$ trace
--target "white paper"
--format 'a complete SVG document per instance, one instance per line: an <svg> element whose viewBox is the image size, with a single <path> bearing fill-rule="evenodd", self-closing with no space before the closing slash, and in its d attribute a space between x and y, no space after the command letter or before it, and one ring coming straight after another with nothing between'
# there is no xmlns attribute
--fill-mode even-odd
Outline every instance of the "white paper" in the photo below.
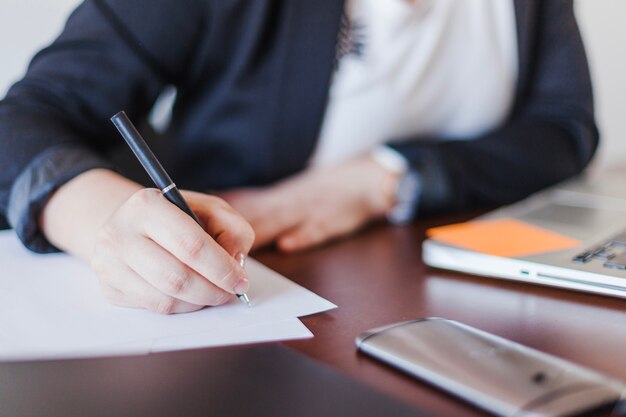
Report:
<svg viewBox="0 0 626 417"><path fill-rule="evenodd" d="M293 318L280 321L228 328L215 331L156 339L90 347L86 349L69 350L61 352L45 352L39 349L34 351L12 349L9 347L0 349L0 361L51 360L77 358L140 355L168 351L202 348L230 345L235 345L312 338L313 334L299 319Z"/></svg>
<svg viewBox="0 0 626 417"><path fill-rule="evenodd" d="M166 316L143 310L123 308L109 305L101 294L96 277L87 265L80 261L63 254L35 255L23 249L12 232L0 232L0 360L27 358L112 355L149 351L154 345L160 349L211 346L304 337L311 335L291 319L337 307L331 303L251 259L246 264L251 284L248 294L253 304L249 308L236 299L226 305L191 313Z"/></svg>
<svg viewBox="0 0 626 417"><path fill-rule="evenodd" d="M195 348L208 347L227 345L235 345L262 342L269 342L277 340L298 339L304 339L313 337L313 335L307 327L298 319L288 319L282 321L263 323L247 326L233 327L225 329L221 329L217 332L209 332L183 336L178 336L159 339L155 341L151 348L151 352L156 352Z"/></svg>

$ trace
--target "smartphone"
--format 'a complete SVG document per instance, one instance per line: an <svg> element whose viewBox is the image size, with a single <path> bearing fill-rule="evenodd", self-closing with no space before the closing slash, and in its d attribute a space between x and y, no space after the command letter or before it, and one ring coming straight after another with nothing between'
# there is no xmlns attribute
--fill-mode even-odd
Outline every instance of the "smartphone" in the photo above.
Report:
<svg viewBox="0 0 626 417"><path fill-rule="evenodd" d="M575 364L458 322L441 318L426 318L399 323L366 331L357 337L356 344L360 351L419 378L496 415L514 417L624 415L624 394L626 386L621 382Z"/></svg>

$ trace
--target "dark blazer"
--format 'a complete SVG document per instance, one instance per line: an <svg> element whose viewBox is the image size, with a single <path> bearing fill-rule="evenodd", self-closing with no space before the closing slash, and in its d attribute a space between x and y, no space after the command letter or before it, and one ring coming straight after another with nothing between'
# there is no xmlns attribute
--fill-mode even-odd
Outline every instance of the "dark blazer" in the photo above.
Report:
<svg viewBox="0 0 626 417"><path fill-rule="evenodd" d="M178 94L168 135L176 146L161 156L179 186L202 190L271 183L303 169L314 148L322 122L332 73L343 2L336 0L87 0L73 13L58 40L35 56L24 79L14 85L0 105L0 208L27 246L38 251L52 250L39 231L36 217L52 191L81 172L97 167L117 168L105 156L121 140L108 120L122 108L136 121L144 119L164 86L176 85ZM581 171L593 155L598 141L588 67L570 0L515 0L519 49L519 77L514 108L505 124L485 135L465 141L444 141L439 138L422 138L418 141L389 143L409 159L422 184L418 210L420 214L511 202Z"/></svg>

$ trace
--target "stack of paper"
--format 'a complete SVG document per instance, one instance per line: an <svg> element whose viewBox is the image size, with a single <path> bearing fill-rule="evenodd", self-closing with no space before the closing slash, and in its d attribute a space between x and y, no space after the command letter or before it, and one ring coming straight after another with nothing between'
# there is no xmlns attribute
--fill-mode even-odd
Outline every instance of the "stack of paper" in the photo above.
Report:
<svg viewBox="0 0 626 417"><path fill-rule="evenodd" d="M97 279L87 264L64 254L42 255L32 254L23 248L12 232L0 232L0 361L17 360L140 354L158 351L313 337L311 333L297 318L303 316L332 309L335 305L251 259L246 266L251 284L249 294L253 307L247 307L235 298L228 304L191 313L166 316L143 310L123 308L110 305L101 294Z"/></svg>

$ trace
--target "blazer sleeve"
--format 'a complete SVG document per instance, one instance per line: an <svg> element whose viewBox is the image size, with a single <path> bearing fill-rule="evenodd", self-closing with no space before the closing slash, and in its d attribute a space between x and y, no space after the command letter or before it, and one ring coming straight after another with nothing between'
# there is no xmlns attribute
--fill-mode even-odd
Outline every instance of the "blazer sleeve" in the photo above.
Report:
<svg viewBox="0 0 626 417"><path fill-rule="evenodd" d="M105 156L120 140L109 121L111 115L125 109L131 118L144 119L164 86L182 83L199 33L203 27L203 2L192 0L87 0L74 11L61 34L52 44L34 56L23 79L15 84L0 103L0 139L2 146L0 159L0 209L25 245L38 252L55 251L38 228L38 218L41 210L53 192L63 184L81 173L94 168L115 169Z"/></svg>
<svg viewBox="0 0 626 417"><path fill-rule="evenodd" d="M517 92L516 104L506 123L483 136L467 140L445 141L436 138L390 143L392 147L410 161L411 168L420 178L420 193L416 209L417 215L484 206L507 204L581 172L591 159L598 145L598 134L594 119L593 98L589 71L581 37L575 19L572 0L543 0L537 3L537 18L522 30L535 32L535 41L530 47L530 56L523 71L528 75L526 86Z"/></svg>

